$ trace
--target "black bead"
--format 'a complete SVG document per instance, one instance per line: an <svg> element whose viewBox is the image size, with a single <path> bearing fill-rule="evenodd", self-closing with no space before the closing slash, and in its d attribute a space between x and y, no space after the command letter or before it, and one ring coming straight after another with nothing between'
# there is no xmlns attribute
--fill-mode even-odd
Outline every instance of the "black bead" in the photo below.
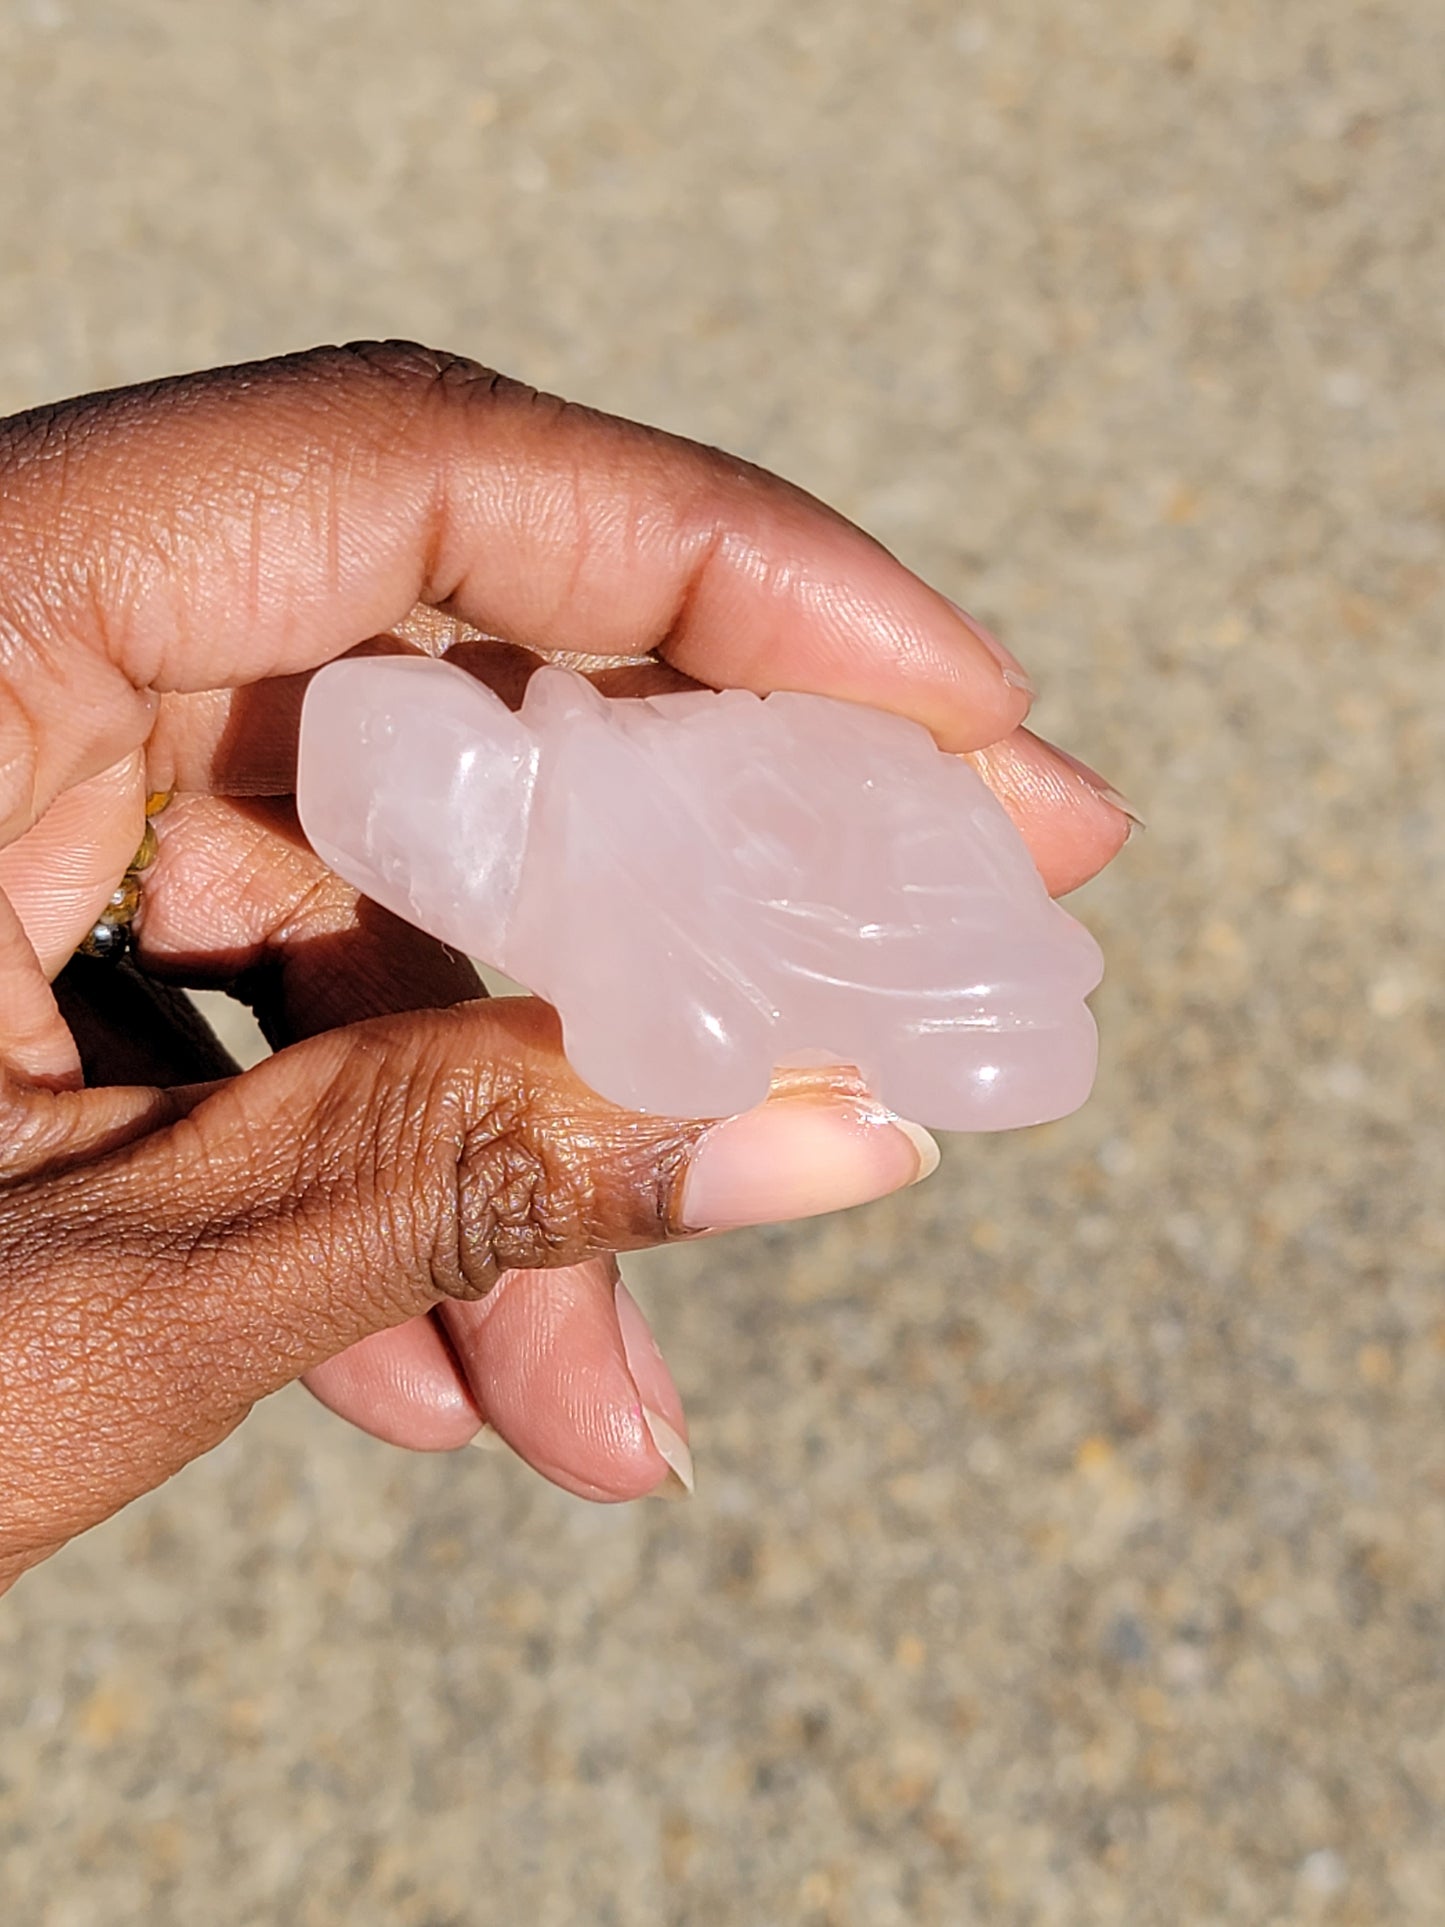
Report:
<svg viewBox="0 0 1445 1927"><path fill-rule="evenodd" d="M126 955L130 945L130 932L127 925L111 922L102 917L94 926L78 947L78 955L104 961L117 961Z"/></svg>

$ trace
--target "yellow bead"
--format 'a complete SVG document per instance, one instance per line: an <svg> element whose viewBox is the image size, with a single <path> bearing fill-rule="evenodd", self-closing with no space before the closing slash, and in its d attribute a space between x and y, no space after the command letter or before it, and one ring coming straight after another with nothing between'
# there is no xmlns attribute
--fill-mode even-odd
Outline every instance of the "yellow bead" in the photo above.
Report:
<svg viewBox="0 0 1445 1927"><path fill-rule="evenodd" d="M139 877L132 872L128 872L111 895L105 914L110 920L128 923L133 917L139 902L141 887Z"/></svg>
<svg viewBox="0 0 1445 1927"><path fill-rule="evenodd" d="M145 808L145 814L148 819L161 813L172 799L173 791L157 791L149 794L146 799Z"/></svg>
<svg viewBox="0 0 1445 1927"><path fill-rule="evenodd" d="M140 845L129 867L132 872L144 871L153 862L158 850L158 838L152 825L148 822Z"/></svg>

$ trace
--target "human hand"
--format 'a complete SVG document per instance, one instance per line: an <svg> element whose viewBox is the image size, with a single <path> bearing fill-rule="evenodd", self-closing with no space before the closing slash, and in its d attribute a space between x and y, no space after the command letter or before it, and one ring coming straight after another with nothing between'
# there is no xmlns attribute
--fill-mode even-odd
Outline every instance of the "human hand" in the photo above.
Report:
<svg viewBox="0 0 1445 1927"><path fill-rule="evenodd" d="M678 1395L608 1254L698 1232L796 1217L881 1195L921 1175L920 1139L834 1079L796 1085L741 1121L639 1119L608 1105L571 1077L549 1011L531 999L483 1003L469 964L355 897L303 845L291 809L296 718L307 672L358 645L443 648L497 682L519 674L519 651L662 660L624 675L832 693L909 714L975 760L1014 816L1052 889L1072 888L1118 850L1129 824L1103 785L1023 729L1028 684L992 641L861 533L798 491L729 457L543 397L459 360L402 344L362 344L70 402L0 424L0 1193L0 1585L220 1440L264 1394L302 1375L333 1408L397 1443L442 1449L475 1435L482 1421L553 1480L593 1498L652 1491L687 1457ZM174 789L137 923L137 957L148 978L235 990L254 1004L278 1055L236 1077L153 1001L141 1032L108 991L58 1004L49 984L102 910L140 842L146 793Z"/></svg>

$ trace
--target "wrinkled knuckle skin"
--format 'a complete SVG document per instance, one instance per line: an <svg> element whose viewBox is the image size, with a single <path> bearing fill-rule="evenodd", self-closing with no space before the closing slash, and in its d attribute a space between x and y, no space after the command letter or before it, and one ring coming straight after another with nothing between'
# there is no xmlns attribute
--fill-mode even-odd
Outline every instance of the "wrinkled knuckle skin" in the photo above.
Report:
<svg viewBox="0 0 1445 1927"><path fill-rule="evenodd" d="M483 1113L466 1127L459 1144L456 1165L455 1252L438 1279L451 1296L482 1297L504 1270L540 1268L569 1261L587 1248L591 1214L591 1183L582 1159L560 1133L548 1133L542 1114L521 1082L508 1079L488 1093Z"/></svg>
<svg viewBox="0 0 1445 1927"><path fill-rule="evenodd" d="M505 403L525 406L553 400L531 386L461 354L404 340L355 341L338 348L315 349L302 358L303 366L327 379L380 381L388 387L412 391L421 403Z"/></svg>
<svg viewBox="0 0 1445 1927"><path fill-rule="evenodd" d="M567 1132L519 1062L479 1060L475 1027L438 1012L420 1049L402 1066L391 1051L387 1024L354 1046L326 1100L314 1112L311 1152L299 1186L304 1211L320 1236L331 1239L339 1222L365 1225L364 1240L380 1240L366 1264L376 1275L408 1275L430 1294L469 1300L485 1295L502 1271L561 1263L586 1244L591 1220L591 1192L585 1162L568 1150Z"/></svg>
<svg viewBox="0 0 1445 1927"><path fill-rule="evenodd" d="M523 1048L477 1063L474 1031L464 1059L449 1052L430 1099L432 1144L451 1147L450 1217L437 1220L432 1283L448 1297L484 1297L503 1271L569 1265L600 1254L652 1246L680 1234L675 1206L683 1172L702 1125L690 1121L644 1118L606 1104L559 1074L557 1063L528 1049L556 1021L533 1010L497 1019ZM443 1190L435 1154L429 1161L437 1194Z"/></svg>
<svg viewBox="0 0 1445 1927"><path fill-rule="evenodd" d="M36 408L0 421L0 481L19 471L49 464L62 474L99 430L122 422L142 425L154 418L222 404L322 390L330 399L363 398L370 389L383 409L394 412L399 393L411 392L419 409L440 401L562 406L554 397L456 352L398 339L329 343L265 360L238 363L82 396Z"/></svg>

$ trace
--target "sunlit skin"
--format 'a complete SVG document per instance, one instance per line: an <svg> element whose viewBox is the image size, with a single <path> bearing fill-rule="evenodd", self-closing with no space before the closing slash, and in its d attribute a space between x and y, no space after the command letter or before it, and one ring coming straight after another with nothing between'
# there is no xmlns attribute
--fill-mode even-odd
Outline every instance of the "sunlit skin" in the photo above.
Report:
<svg viewBox="0 0 1445 1927"><path fill-rule="evenodd" d="M710 1135L708 1120L632 1119L576 1083L545 1005L483 1002L470 965L364 902L323 869L298 836L290 803L297 704L308 671L356 646L430 649L503 686L558 650L589 655L604 688L702 684L816 690L909 714L976 762L1016 820L1052 890L1072 889L1116 854L1130 822L1106 788L1022 727L1031 695L984 635L866 536L796 489L731 457L555 401L455 358L403 344L365 344L79 400L0 423L0 1143L0 1584L224 1438L258 1398L301 1376L335 1412L401 1446L446 1450L490 1428L544 1475L589 1498L628 1499L673 1483L686 1423L672 1380L616 1279L611 1253L678 1236L677 1183ZM170 983L232 989L252 1003L279 1055L232 1077L157 1005L142 1029L70 999L68 1024L50 987L136 854L147 793L173 790L134 928L140 966ZM859 1126L856 1093L791 1093L807 1128L845 1131L848 1154L899 1157L897 1132ZM878 1171L867 1197L918 1172Z"/></svg>

